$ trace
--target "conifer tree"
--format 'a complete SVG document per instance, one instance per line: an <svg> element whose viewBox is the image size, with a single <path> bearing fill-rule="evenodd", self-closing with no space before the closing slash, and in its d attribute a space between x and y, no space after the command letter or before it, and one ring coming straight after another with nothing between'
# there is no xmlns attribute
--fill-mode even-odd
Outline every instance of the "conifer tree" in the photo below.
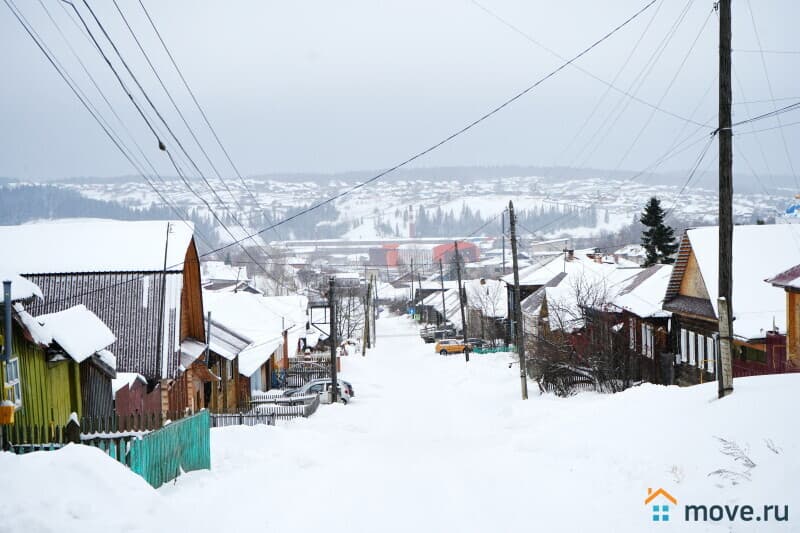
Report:
<svg viewBox="0 0 800 533"><path fill-rule="evenodd" d="M640 221L645 227L641 241L646 253L645 267L658 263L670 264L674 262L673 256L678 248L672 228L664 224L665 211L661 208L660 201L655 197L651 197L640 217Z"/></svg>

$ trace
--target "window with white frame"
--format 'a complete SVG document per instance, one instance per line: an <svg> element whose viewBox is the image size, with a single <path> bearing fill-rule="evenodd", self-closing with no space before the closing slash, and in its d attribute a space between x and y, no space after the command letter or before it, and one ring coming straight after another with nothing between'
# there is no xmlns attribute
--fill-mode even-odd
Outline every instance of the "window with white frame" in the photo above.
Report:
<svg viewBox="0 0 800 533"><path fill-rule="evenodd" d="M696 365L696 335L694 331L689 331L688 340L689 364L693 366Z"/></svg>
<svg viewBox="0 0 800 533"><path fill-rule="evenodd" d="M715 339L711 337L706 337L707 347L707 353L706 370L711 373L715 373L715 365L717 352Z"/></svg>
<svg viewBox="0 0 800 533"><path fill-rule="evenodd" d="M654 329L652 325L648 324L642 324L641 328L642 340L642 348L641 353L649 358L653 358L654 354L654 346L655 342L654 335Z"/></svg>
<svg viewBox="0 0 800 533"><path fill-rule="evenodd" d="M5 398L13 402L17 407L21 406L22 400L21 382L19 368L19 358L13 358L6 362L5 369L5 380L4 382Z"/></svg>
<svg viewBox="0 0 800 533"><path fill-rule="evenodd" d="M706 345L705 338L706 337L700 334L697 334L697 367L702 369L704 367L706 358L705 351Z"/></svg>
<svg viewBox="0 0 800 533"><path fill-rule="evenodd" d="M636 332L637 334L636 326L636 322L634 318L629 318L629 348L632 352L636 350Z"/></svg>
<svg viewBox="0 0 800 533"><path fill-rule="evenodd" d="M681 347L681 362L688 362L688 336L689 332L685 329L681 329L680 333Z"/></svg>

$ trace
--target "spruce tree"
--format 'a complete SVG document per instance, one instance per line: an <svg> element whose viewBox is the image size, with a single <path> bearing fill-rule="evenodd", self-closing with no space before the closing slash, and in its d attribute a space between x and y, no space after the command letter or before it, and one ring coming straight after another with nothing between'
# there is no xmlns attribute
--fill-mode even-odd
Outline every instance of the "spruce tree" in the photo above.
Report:
<svg viewBox="0 0 800 533"><path fill-rule="evenodd" d="M655 197L651 197L640 217L640 222L645 226L641 241L646 253L645 267L658 263L664 263L669 264L674 262L673 256L679 247L675 239L672 228L664 224L665 211L661 208L660 201Z"/></svg>

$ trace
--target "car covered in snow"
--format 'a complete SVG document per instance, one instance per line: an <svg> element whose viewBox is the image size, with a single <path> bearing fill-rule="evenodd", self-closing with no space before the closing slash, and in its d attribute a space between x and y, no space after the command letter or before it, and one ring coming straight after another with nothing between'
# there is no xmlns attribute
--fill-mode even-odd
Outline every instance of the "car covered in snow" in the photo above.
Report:
<svg viewBox="0 0 800 533"><path fill-rule="evenodd" d="M329 392L332 380L329 378L324 379L317 379L310 381L300 388L285 391L286 396L298 396L314 394L324 394ZM339 386L337 391L341 402L346 404L355 396L353 386L349 382L340 379L338 382Z"/></svg>

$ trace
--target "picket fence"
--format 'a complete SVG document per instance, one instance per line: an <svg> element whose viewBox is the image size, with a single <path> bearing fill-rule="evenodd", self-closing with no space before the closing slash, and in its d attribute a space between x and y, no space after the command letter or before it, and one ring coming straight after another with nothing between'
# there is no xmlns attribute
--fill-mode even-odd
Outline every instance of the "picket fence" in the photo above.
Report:
<svg viewBox="0 0 800 533"><path fill-rule="evenodd" d="M210 416L207 410L167 424L160 429L84 433L69 426L5 426L3 433L3 448L17 454L24 454L36 451L51 451L59 449L71 442L78 441L82 444L98 448L142 477L155 488L178 477L183 472L201 469L210 469Z"/></svg>

